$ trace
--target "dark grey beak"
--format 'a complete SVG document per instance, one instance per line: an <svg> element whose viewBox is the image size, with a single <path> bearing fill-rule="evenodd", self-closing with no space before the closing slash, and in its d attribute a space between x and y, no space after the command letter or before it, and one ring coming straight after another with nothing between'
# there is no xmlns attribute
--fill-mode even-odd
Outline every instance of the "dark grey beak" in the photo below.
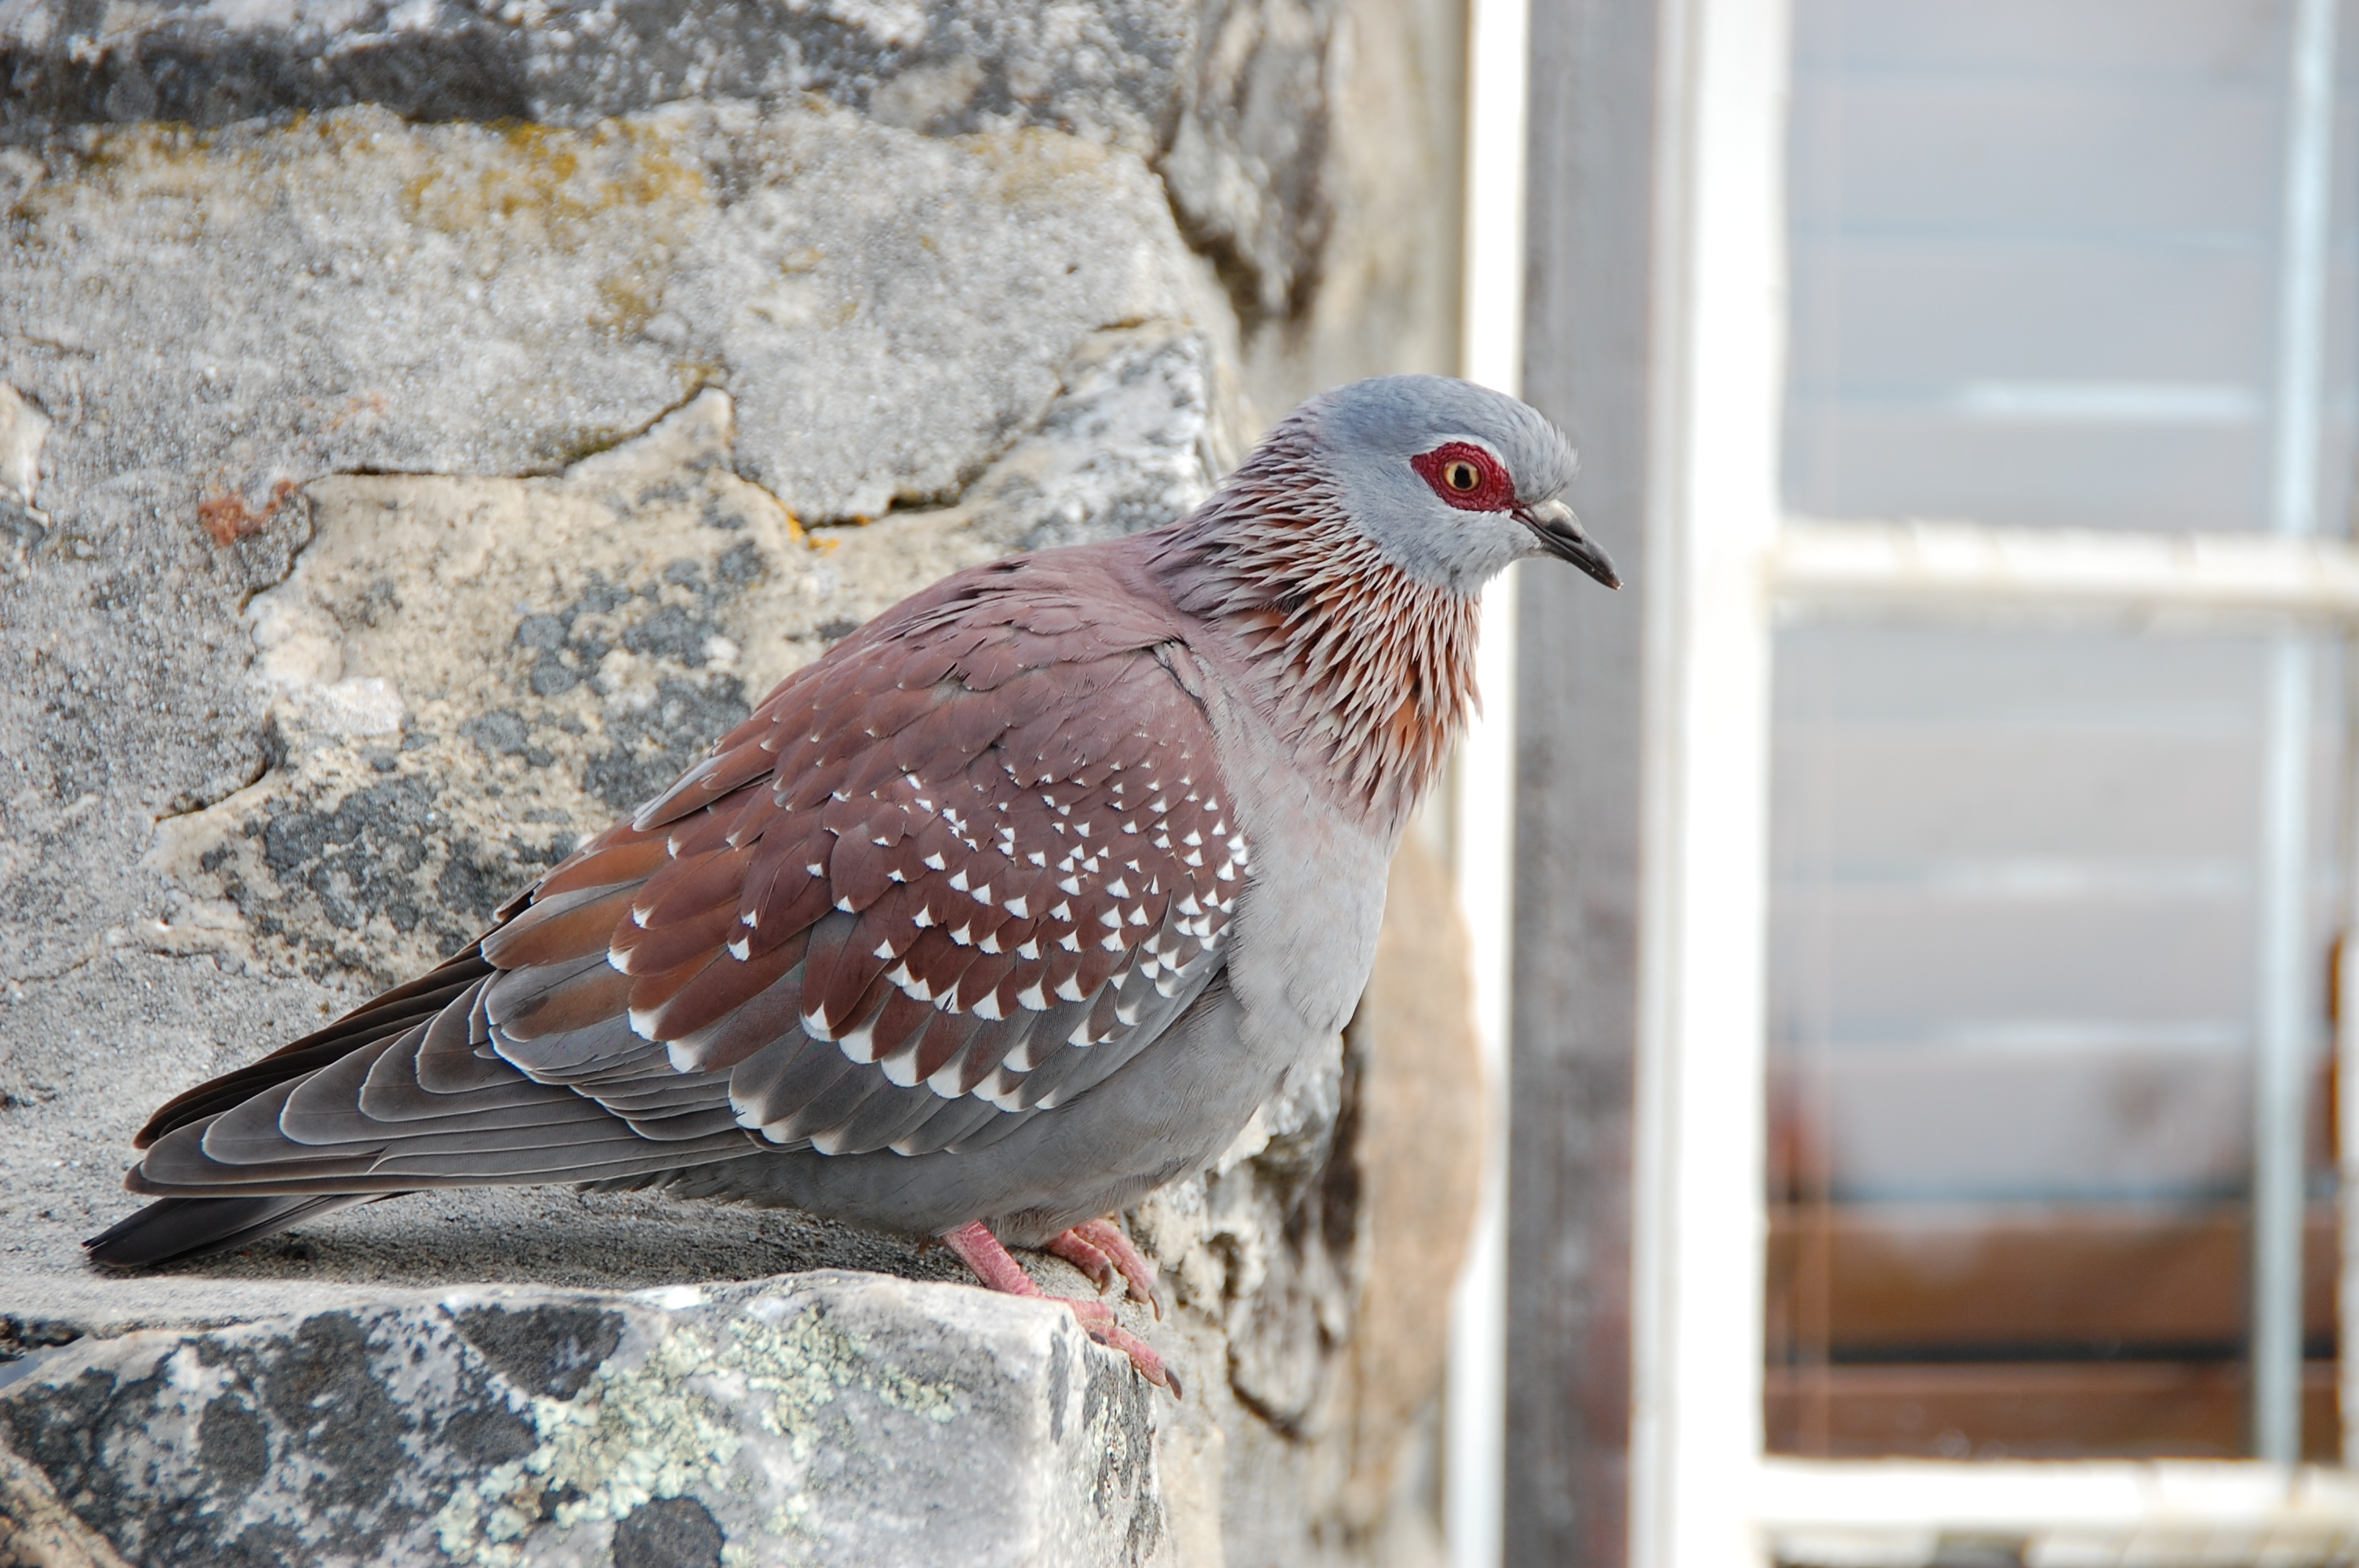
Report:
<svg viewBox="0 0 2359 1568"><path fill-rule="evenodd" d="M1609 589L1620 589L1621 581L1606 554L1584 535L1573 512L1561 501L1552 500L1516 509L1514 515L1531 530L1544 550L1549 555L1571 563Z"/></svg>

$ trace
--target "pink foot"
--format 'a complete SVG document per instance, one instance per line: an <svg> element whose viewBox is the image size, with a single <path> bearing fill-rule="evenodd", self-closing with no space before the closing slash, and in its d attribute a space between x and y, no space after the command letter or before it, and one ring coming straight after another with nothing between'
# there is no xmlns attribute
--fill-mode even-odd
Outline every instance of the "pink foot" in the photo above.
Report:
<svg viewBox="0 0 2359 1568"><path fill-rule="evenodd" d="M1094 1281L1102 1292L1110 1287L1118 1272L1124 1281L1129 1299L1149 1305L1159 1321L1165 1314L1154 1264L1140 1254L1111 1217L1082 1223L1047 1242L1046 1249L1068 1260Z"/></svg>
<svg viewBox="0 0 2359 1568"><path fill-rule="evenodd" d="M1046 1296L984 1223L977 1220L942 1234L941 1238L973 1271L987 1288L1009 1294L1057 1301L1069 1307L1093 1341L1125 1353L1137 1371L1150 1381L1184 1399L1181 1382L1155 1350L1120 1326L1113 1308L1102 1302ZM1095 1255L1098 1265L1108 1271L1103 1281L1108 1283L1120 1260L1109 1259L1104 1249L1092 1240L1080 1243ZM1120 1249L1143 1267L1144 1262L1124 1239ZM1058 1239L1062 1241L1087 1227L1076 1227ZM1088 1265L1076 1261L1088 1273ZM1129 1270L1121 1271L1128 1280Z"/></svg>

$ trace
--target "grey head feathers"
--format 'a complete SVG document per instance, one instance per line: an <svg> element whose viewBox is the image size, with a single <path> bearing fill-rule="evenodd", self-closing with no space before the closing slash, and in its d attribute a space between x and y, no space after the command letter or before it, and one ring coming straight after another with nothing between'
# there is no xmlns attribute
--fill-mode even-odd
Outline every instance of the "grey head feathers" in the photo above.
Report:
<svg viewBox="0 0 2359 1568"><path fill-rule="evenodd" d="M1572 561L1611 586L1616 579L1559 498L1576 470L1576 454L1566 436L1538 413L1513 397L1460 380L1434 375L1400 375L1359 381L1311 398L1288 418L1310 433L1351 524L1368 536L1390 562L1421 582L1470 596L1514 560L1548 553ZM1459 494L1447 481L1462 477L1475 481ZM1467 467L1451 468L1451 456L1466 457Z"/></svg>

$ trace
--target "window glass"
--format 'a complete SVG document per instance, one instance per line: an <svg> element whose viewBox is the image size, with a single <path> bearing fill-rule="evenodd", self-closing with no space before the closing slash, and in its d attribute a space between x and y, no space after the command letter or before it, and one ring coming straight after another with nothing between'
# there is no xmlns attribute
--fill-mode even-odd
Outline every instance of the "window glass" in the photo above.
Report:
<svg viewBox="0 0 2359 1568"><path fill-rule="evenodd" d="M2270 639L1898 622L1789 625L1776 645L1771 933L1771 1225L1767 1429L1778 1453L1972 1457L2245 1454L2253 1085ZM2288 27L2284 5L2219 0L1797 0L1789 175L1791 290L1784 485L1788 510L1818 518L1936 518L2026 527L2239 530L2268 525ZM2305 1448L2333 1453L2333 1249L2327 982L2346 816L2342 644L2312 646L2300 843L2311 1120L2305 1284ZM2351 315L2359 19L2344 16L2319 515L2335 532L2347 526L2358 333Z"/></svg>
<svg viewBox="0 0 2359 1568"><path fill-rule="evenodd" d="M1791 303L1785 479L1788 506L1808 516L1940 517L2010 525L2227 529L2264 525L2274 353L2288 21L2285 5L2241 0L1797 0L1788 184ZM2352 441L2350 135L2359 103L2348 65L2359 24L2345 16L2329 320L2326 516L2339 518Z"/></svg>
<svg viewBox="0 0 2359 1568"><path fill-rule="evenodd" d="M1770 1444L1781 1452L1998 1456L2109 1453L2230 1455L2242 1444L2257 850L2265 643L2227 640L1816 625L1788 630L1777 645L1772 828ZM2310 1328L2317 1356L2332 1356L2333 1267L2325 981L2335 901L2340 701L2321 677L2311 728L2308 964L2314 985ZM2332 1452L2332 1368L2322 1360L2310 1373L2312 1446Z"/></svg>

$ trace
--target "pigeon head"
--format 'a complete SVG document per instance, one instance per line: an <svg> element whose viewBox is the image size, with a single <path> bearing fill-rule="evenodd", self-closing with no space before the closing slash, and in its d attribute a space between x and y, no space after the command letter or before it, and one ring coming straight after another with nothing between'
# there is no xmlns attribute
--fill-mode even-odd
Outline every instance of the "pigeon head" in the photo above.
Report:
<svg viewBox="0 0 2359 1568"><path fill-rule="evenodd" d="M1373 542L1388 562L1420 581L1467 596L1516 559L1544 554L1570 562L1611 589L1620 584L1609 559L1586 535L1560 496L1576 469L1575 452L1562 432L1522 402L1466 382L1433 375L1402 375L1361 381L1313 398L1288 420L1300 424L1349 524Z"/></svg>
<svg viewBox="0 0 2359 1568"><path fill-rule="evenodd" d="M1560 498L1574 470L1574 452L1561 433L1517 400L1454 379L1419 375L1364 380L1310 399L1283 419L1204 505L1148 546L1180 608L1202 617L1238 663L1245 687L1259 694L1269 723L1311 771L1376 817L1399 822L1430 784L1473 700L1473 656L1481 586L1516 559L1544 554L1570 561L1608 586L1619 586L1612 568Z"/></svg>

